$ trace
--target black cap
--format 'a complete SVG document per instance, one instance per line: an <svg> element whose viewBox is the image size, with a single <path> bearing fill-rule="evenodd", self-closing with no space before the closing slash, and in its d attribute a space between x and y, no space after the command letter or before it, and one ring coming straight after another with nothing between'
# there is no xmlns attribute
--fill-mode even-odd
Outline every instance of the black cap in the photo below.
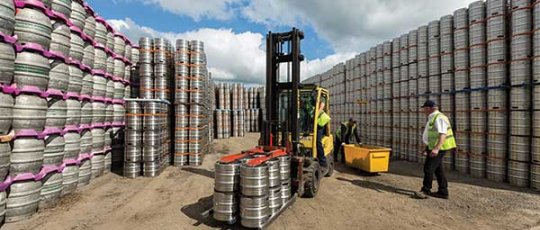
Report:
<svg viewBox="0 0 540 230"><path fill-rule="evenodd" d="M430 100L428 100L423 104L422 108L432 108L437 107L437 105L434 101Z"/></svg>

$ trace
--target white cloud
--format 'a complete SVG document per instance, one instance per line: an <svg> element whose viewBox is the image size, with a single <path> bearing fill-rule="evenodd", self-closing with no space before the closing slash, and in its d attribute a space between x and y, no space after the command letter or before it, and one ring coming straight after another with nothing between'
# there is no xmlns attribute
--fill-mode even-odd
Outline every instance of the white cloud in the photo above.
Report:
<svg viewBox="0 0 540 230"><path fill-rule="evenodd" d="M407 1L399 0L336 0L332 1L322 0L297 0L293 1L285 0L253 0L242 11L244 15L252 21L270 26L280 25L293 26L312 26L320 36L329 42L337 52L364 51L376 44L400 35L447 14L451 14L455 9L465 7L474 0L411 0Z"/></svg>
<svg viewBox="0 0 540 230"><path fill-rule="evenodd" d="M205 18L223 20L231 19L234 15L234 10L235 6L243 0L173 0L136 0L142 2L148 5L157 5L165 10L176 14L190 17L197 21Z"/></svg>
<svg viewBox="0 0 540 230"><path fill-rule="evenodd" d="M205 42L205 49L207 57L209 70L212 74L213 78L219 81L233 81L256 84L263 84L265 80L266 70L265 38L262 34L250 32L235 33L232 29L219 29L203 28L196 30L183 33L161 32L148 27L138 25L132 20L128 18L121 20L108 20L109 23L117 30L123 33L136 43L137 43L140 37L163 37L168 39L174 44L176 39L199 40ZM302 63L302 79L305 79L330 68L334 65L354 56L354 53L342 53L329 56L323 59L308 60Z"/></svg>

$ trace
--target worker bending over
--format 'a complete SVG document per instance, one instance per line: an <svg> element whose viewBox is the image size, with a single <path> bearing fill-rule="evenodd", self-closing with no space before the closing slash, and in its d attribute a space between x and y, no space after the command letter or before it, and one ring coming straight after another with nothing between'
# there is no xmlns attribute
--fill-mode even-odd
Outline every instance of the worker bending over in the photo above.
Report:
<svg viewBox="0 0 540 230"><path fill-rule="evenodd" d="M429 115L428 120L423 133L423 141L426 145L426 149L423 153L426 157L424 168L424 174L423 185L421 192L425 194L440 198L448 199L449 195L448 188L448 183L443 170L443 159L447 153L457 148L456 143L449 119L442 113L438 109L438 107L434 101L428 100L422 106L424 113ZM433 174L435 174L439 188L435 194L431 192L433 178Z"/></svg>
<svg viewBox="0 0 540 230"><path fill-rule="evenodd" d="M357 128L357 123L351 116L347 122L342 122L340 126L335 132L334 153L334 158L336 162L342 161L340 162L344 163L345 161L343 146L346 144L351 144L353 141L352 137L355 136L356 143L360 143L360 140Z"/></svg>

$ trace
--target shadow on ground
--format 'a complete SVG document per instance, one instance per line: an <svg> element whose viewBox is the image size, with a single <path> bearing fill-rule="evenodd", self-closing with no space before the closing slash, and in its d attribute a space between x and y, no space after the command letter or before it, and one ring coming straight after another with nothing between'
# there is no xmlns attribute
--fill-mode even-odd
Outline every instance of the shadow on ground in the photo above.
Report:
<svg viewBox="0 0 540 230"><path fill-rule="evenodd" d="M338 177L337 180L348 182L352 184L363 188L370 189L374 190L378 192L388 192L410 197L410 198L419 199L419 198L415 191L398 188L380 183L371 181L361 180L352 180L340 177Z"/></svg>
<svg viewBox="0 0 540 230"><path fill-rule="evenodd" d="M521 188L513 186L505 182L499 182L487 180L486 178L476 178L466 174L445 168L445 171L448 181L452 183L457 183L488 188L494 189L520 192L532 194L539 194L527 188ZM399 160L392 160L390 162L388 174L391 174L409 177L423 178L423 164L420 163L410 162ZM343 164L336 164L336 170L340 172L357 176L370 177L375 177L379 174L372 174L356 169L350 167Z"/></svg>
<svg viewBox="0 0 540 230"><path fill-rule="evenodd" d="M197 222L193 224L194 228L202 225L213 228L217 228L225 230L226 229L247 229L240 225L239 221L232 225L228 225L225 223L217 221L213 218L211 212L207 217L203 214L211 209L213 205L213 196L209 196L200 199L195 203L183 206L180 211L190 218L197 221Z"/></svg>
<svg viewBox="0 0 540 230"><path fill-rule="evenodd" d="M204 176L209 178L214 179L214 172L212 171L200 168L195 168L185 167L187 168L182 168L183 171L185 171L196 174Z"/></svg>

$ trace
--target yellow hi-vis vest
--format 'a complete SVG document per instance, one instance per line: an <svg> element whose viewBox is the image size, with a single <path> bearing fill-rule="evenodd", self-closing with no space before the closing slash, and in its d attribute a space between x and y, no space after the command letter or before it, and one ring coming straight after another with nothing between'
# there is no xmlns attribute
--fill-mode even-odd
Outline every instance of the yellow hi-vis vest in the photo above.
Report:
<svg viewBox="0 0 540 230"><path fill-rule="evenodd" d="M440 117L446 122L450 125L449 126L446 133L446 138L443 144L442 145L440 150L444 151L454 149L457 147L453 131L450 124L449 120L445 115L440 112L438 112L429 123L428 136L428 147L430 150L434 149L438 142L439 138L439 133L435 127L434 128L434 124L437 118Z"/></svg>
<svg viewBox="0 0 540 230"><path fill-rule="evenodd" d="M322 111L319 116L317 122L318 126L323 127L330 122L331 119L329 115L323 111Z"/></svg>

